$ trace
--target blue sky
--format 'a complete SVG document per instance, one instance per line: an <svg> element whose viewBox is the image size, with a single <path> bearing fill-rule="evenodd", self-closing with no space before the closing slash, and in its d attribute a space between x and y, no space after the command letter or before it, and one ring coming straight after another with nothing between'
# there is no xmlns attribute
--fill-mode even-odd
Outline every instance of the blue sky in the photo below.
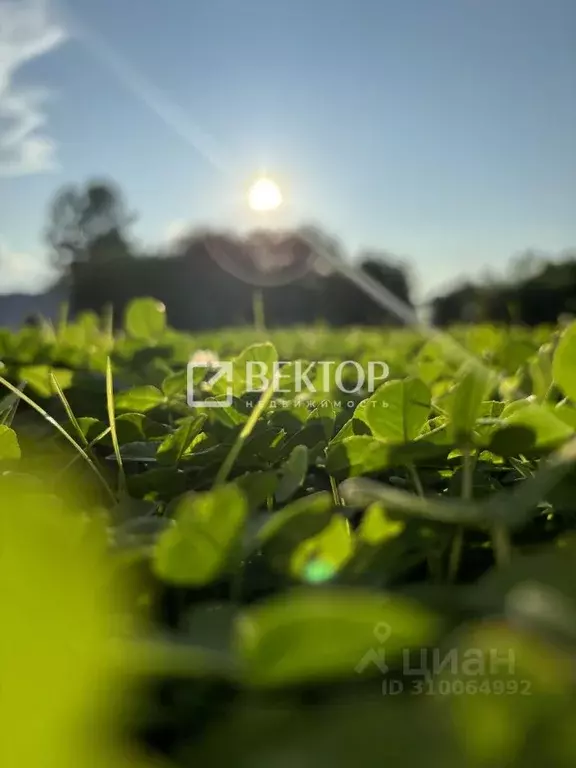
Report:
<svg viewBox="0 0 576 768"><path fill-rule="evenodd" d="M90 0L0 0L0 290L40 290L50 277L42 238L48 201L61 185L99 177L114 177L140 218L133 233L147 244L159 243L185 222L245 228L255 223L245 204L245 186L262 168L282 183L288 196L286 208L271 221L276 226L315 220L340 237L350 252L365 246L384 248L411 262L420 293L428 295L460 276L478 276L488 269L501 274L512 255L530 246L557 253L576 246L576 2L569 0Z"/></svg>

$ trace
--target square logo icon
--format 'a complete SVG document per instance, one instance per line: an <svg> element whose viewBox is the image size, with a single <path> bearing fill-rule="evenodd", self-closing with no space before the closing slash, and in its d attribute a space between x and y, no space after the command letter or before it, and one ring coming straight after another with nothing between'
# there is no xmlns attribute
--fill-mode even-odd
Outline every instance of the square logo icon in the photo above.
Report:
<svg viewBox="0 0 576 768"><path fill-rule="evenodd" d="M219 363L201 361L197 362L191 361L187 367L187 402L190 407L221 408L232 406L233 400L232 382L233 378L233 365L231 361L217 362ZM209 394L213 387L221 380L226 387L223 393L219 390L217 394Z"/></svg>

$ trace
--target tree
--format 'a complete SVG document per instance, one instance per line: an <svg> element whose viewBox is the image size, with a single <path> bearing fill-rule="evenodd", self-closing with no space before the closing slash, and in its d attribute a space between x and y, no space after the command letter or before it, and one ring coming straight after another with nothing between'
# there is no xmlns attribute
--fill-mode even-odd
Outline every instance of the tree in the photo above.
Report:
<svg viewBox="0 0 576 768"><path fill-rule="evenodd" d="M509 271L512 282L517 283L531 279L535 277L544 270L549 261L549 256L543 252L532 249L527 249L512 258Z"/></svg>
<svg viewBox="0 0 576 768"><path fill-rule="evenodd" d="M482 292L480 288L471 282L465 282L447 294L435 298L431 303L433 324L440 327L465 322L478 322L486 319L481 316Z"/></svg>
<svg viewBox="0 0 576 768"><path fill-rule="evenodd" d="M360 268L374 280L386 288L397 298L401 300L409 310L413 309L410 293L410 286L407 271L404 265L398 263L391 255L384 251L363 251L358 258ZM394 311L386 312L376 305L370 308L368 322L375 325L379 322L394 323L401 322Z"/></svg>
<svg viewBox="0 0 576 768"><path fill-rule="evenodd" d="M75 186L67 186L59 191L50 207L47 239L53 250L53 262L59 269L65 269L74 264L89 262L101 262L130 255L126 231L134 219L133 215L128 214L120 192L111 182L91 181L83 189Z"/></svg>

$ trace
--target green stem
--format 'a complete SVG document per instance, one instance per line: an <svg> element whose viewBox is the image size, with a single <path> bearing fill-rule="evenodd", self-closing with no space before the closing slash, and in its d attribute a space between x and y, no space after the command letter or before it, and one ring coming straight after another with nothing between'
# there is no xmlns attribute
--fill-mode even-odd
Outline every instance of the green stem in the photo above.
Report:
<svg viewBox="0 0 576 768"><path fill-rule="evenodd" d="M413 463L408 463L407 468L409 473L416 491L419 496L423 498L425 494L422 483L416 468Z"/></svg>
<svg viewBox="0 0 576 768"><path fill-rule="evenodd" d="M334 477L331 475L329 476L330 484L334 501L335 506L343 506L343 501L340 494L337 483Z"/></svg>
<svg viewBox="0 0 576 768"><path fill-rule="evenodd" d="M447 425L443 424L421 435L416 438L415 442L422 441L426 440L435 435L447 429L446 426Z"/></svg>
<svg viewBox="0 0 576 768"><path fill-rule="evenodd" d="M512 550L509 531L503 524L494 524L492 527L492 538L495 560L498 567L506 566L510 563L512 555Z"/></svg>
<svg viewBox="0 0 576 768"><path fill-rule="evenodd" d="M495 562L498 567L502 567L509 564L512 556L512 546L509 529L501 523L494 523L491 527L491 536ZM521 462L511 458L511 463L514 468L527 479L533 475L531 473L526 474Z"/></svg>
<svg viewBox="0 0 576 768"><path fill-rule="evenodd" d="M245 442L252 432L258 420L269 404L274 394L277 384L274 378L267 389L262 393L258 402L240 433L238 435L232 447L221 466L218 472L214 483L214 487L224 484L227 480L237 458Z"/></svg>
<svg viewBox="0 0 576 768"><path fill-rule="evenodd" d="M464 543L465 532L463 526L458 526L455 533L451 546L448 568L448 580L451 584L456 581L460 567ZM469 445L462 449L462 487L461 496L464 501L468 501L472 499L473 493L473 475L475 463L475 458L473 457Z"/></svg>
<svg viewBox="0 0 576 768"><path fill-rule="evenodd" d="M463 460L462 493L462 498L467 501L472 499L473 493L473 475L475 463L475 459L472 455L469 447L466 447L463 451Z"/></svg>
<svg viewBox="0 0 576 768"><path fill-rule="evenodd" d="M462 526L458 526L454 535L451 545L448 568L448 579L449 583L455 582L457 578L460 565L464 542L464 529Z"/></svg>
<svg viewBox="0 0 576 768"><path fill-rule="evenodd" d="M122 459L116 427L116 421L114 399L112 366L110 357L108 357L106 368L106 391L107 411L114 453L118 464L118 487L120 495L125 495L127 487L126 482L126 477Z"/></svg>
<svg viewBox="0 0 576 768"><path fill-rule="evenodd" d="M552 381L543 397L542 402L545 404L551 401L551 395L553 394L555 386L555 382L553 381Z"/></svg>
<svg viewBox="0 0 576 768"><path fill-rule="evenodd" d="M435 560L435 554L431 552L426 555L426 559L430 575L433 582L437 584L441 577L442 565L441 560L438 564ZM424 498L425 494L423 486L417 470L413 462L406 465L411 479L417 494L419 497Z"/></svg>
<svg viewBox="0 0 576 768"><path fill-rule="evenodd" d="M266 331L264 297L262 289L255 289L252 296L254 329L259 333L263 333Z"/></svg>

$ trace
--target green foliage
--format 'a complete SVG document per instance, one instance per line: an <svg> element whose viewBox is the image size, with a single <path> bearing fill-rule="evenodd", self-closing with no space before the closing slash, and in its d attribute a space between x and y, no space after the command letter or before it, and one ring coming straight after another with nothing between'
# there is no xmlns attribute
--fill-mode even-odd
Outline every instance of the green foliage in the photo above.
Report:
<svg viewBox="0 0 576 768"><path fill-rule="evenodd" d="M127 333L134 338L148 341L160 338L164 331L166 326L166 311L164 305L152 298L142 298L133 300L129 305L126 311L124 323Z"/></svg>
<svg viewBox="0 0 576 768"><path fill-rule="evenodd" d="M297 445L281 468L281 474L279 483L275 493L275 497L278 502L284 502L292 496L304 482L308 469L309 456L308 451L305 445Z"/></svg>
<svg viewBox="0 0 576 768"><path fill-rule="evenodd" d="M556 349L553 361L553 375L555 381L566 397L570 398L572 402L576 403L576 323L572 323L563 333Z"/></svg>
<svg viewBox="0 0 576 768"><path fill-rule="evenodd" d="M374 437L391 442L402 443L407 443L417 437L427 421L430 411L430 393L426 385L421 380L408 378L403 380L392 381L385 384L371 397L362 404L362 416L370 428Z"/></svg>
<svg viewBox="0 0 576 768"><path fill-rule="evenodd" d="M295 502L276 513L271 519L267 520L258 533L257 545L272 566L280 570L287 569L292 555L299 544L316 535L330 522L333 503L329 494L325 493L307 497Z"/></svg>
<svg viewBox="0 0 576 768"><path fill-rule="evenodd" d="M334 516L328 525L317 535L307 539L294 549L291 560L291 570L296 579L310 583L319 583L332 579L350 558L354 552L355 542L348 522L340 516Z"/></svg>
<svg viewBox="0 0 576 768"><path fill-rule="evenodd" d="M520 452L527 452L533 449L551 448L559 446L574 434L574 430L562 420L558 419L553 409L535 403L531 403L516 411L503 420L504 425L511 427L524 427L532 434L531 445L525 443Z"/></svg>
<svg viewBox="0 0 576 768"><path fill-rule="evenodd" d="M470 440L476 423L482 412L482 405L489 395L493 377L491 371L484 366L474 362L464 370L449 397L447 409L448 413L451 433L455 442L460 443Z"/></svg>
<svg viewBox="0 0 576 768"><path fill-rule="evenodd" d="M0 425L0 461L15 459L19 459L21 454L19 445L16 433L10 428L4 425Z"/></svg>
<svg viewBox="0 0 576 768"><path fill-rule="evenodd" d="M102 520L95 517L89 520L53 497L37 492L31 495L12 483L12 488L2 487L2 555L0 559L0 590L2 594L2 637L0 641L0 676L2 683L0 714L2 725L2 757L4 765L31 768L54 766L72 768L88 761L96 768L121 768L125 759L116 740L121 712L112 693L115 687L123 684L110 654L111 612L119 607L119 600L101 589L102 583L109 575L105 561L106 533ZM30 701L34 701L35 717L30 717Z"/></svg>
<svg viewBox="0 0 576 768"><path fill-rule="evenodd" d="M369 436L358 435L345 438L331 443L328 449L326 466L331 475L339 478L342 474L349 476L367 474L381 470L387 467L389 463L390 450L388 446Z"/></svg>
<svg viewBox="0 0 576 768"><path fill-rule="evenodd" d="M373 642L375 628L384 624L389 635L387 649L391 659L397 658L404 649L429 643L437 636L439 623L435 615L402 598L392 598L385 603L377 593L341 589L324 594L313 591L299 591L270 601L264 606L249 610L243 615L238 627L238 651L249 683L258 686L277 686L349 676Z"/></svg>
<svg viewBox="0 0 576 768"><path fill-rule="evenodd" d="M576 449L575 330L504 328L486 325L453 329L453 337L421 339L415 330L303 328L271 332L266 343L251 330L221 331L193 337L168 328L162 306L147 298L129 305L123 329L113 337L110 322L90 316L0 336L4 397L0 398L0 592L6 596L0 656L7 765L125 765L113 747L102 756L93 746L107 731L99 714L108 712L123 735L170 768L231 763L244 768L253 765L373 766L402 761L402 765L483 766L574 765L576 754L572 660L576 651ZM315 360L387 362L391 378L374 392L320 392L298 400L296 391L247 392L246 363ZM187 363L197 349L233 363L231 406L195 408L187 404ZM138 685L140 705L127 716L106 695L111 649L116 671L110 685L120 693L126 671ZM191 384L202 397L224 398L227 382L222 379L203 393L201 374ZM288 389L297 366L288 364L279 388ZM88 746L74 730L81 719L92 736ZM107 600L130 584L121 609ZM492 653L498 653L501 669L491 669ZM515 658L512 673L502 660Z"/></svg>
<svg viewBox="0 0 576 768"><path fill-rule="evenodd" d="M123 392L119 393L115 399L115 406L120 411L131 411L145 413L159 406L164 403L166 399L162 392L155 387L150 385L145 385Z"/></svg>
<svg viewBox="0 0 576 768"><path fill-rule="evenodd" d="M165 582L193 586L201 586L216 580L227 566L231 566L230 560L239 541L247 514L246 497L234 486L225 486L205 494L186 496L179 501L174 514L175 525L167 529L160 538L155 551L154 564L156 572Z"/></svg>
<svg viewBox="0 0 576 768"><path fill-rule="evenodd" d="M195 417L189 417L185 419L177 429L165 438L158 448L157 455L157 460L161 463L169 465L178 465L188 449L200 433L207 418L203 415Z"/></svg>

